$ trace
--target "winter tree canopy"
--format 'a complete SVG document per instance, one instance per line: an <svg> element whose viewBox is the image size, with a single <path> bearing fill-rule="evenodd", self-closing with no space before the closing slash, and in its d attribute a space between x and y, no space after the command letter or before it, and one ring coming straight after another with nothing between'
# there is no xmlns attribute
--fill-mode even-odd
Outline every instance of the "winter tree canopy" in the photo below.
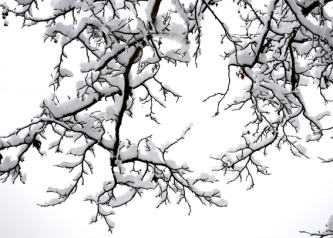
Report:
<svg viewBox="0 0 333 238"><path fill-rule="evenodd" d="M330 95L333 78L333 24L332 0L272 0L268 1L234 0L233 4L238 5L238 18L244 23L236 32L221 18L226 0L165 1L159 0L55 0L48 1L35 0L16 0L9 3L1 3L3 24L10 27L9 15L22 20L22 27L32 27L37 24L45 26L44 41L53 42L61 47L59 58L53 72L50 85L54 93L41 102L38 114L27 125L19 125L12 133L0 136L0 177L3 181L20 179L24 184L26 176L21 170L27 150L36 149L42 156L47 154L42 148L46 142L49 149L63 154L64 160L56 166L69 170L73 176L67 187L58 188L49 187L48 192L55 193L55 198L40 206L51 206L63 203L84 184L84 179L93 172L95 149L101 149L108 152L109 179L99 186L100 190L84 199L96 204L96 212L90 220L95 223L99 218L105 221L111 232L114 227L112 216L115 208L125 205L147 190L156 190L159 201L158 206L168 203L170 194L175 193L178 197L178 201L187 204L191 213L191 194L202 203L222 207L227 206L227 201L222 198L219 189L205 190L205 184L218 182L214 174L232 175L230 182L246 180L249 189L253 189L256 174L269 175L268 167L261 161L262 155L266 156L270 147L288 148L293 156L311 158L306 149L308 144L321 142L330 136L333 125L324 120L331 116L330 105L333 99ZM181 100L182 96L157 77L163 64L195 64L200 67L201 40L204 35L202 24L206 15L212 15L219 26L221 44L226 46L224 52L217 52L228 64L226 79L228 83L226 88L217 88L215 93L202 98L204 104L213 100L216 104L212 117L223 117L224 110L250 110L248 122L245 126L238 145L232 148L221 148L221 154L207 157L217 162L211 174L202 173L192 178L189 164L181 164L168 158L168 153L175 145L180 146L193 124L183 129L178 138L165 138L165 143L161 145L154 142L154 133L136 140L122 136L128 120L136 120L135 112L144 110L144 118L161 127L156 111L158 107L167 108L167 100ZM234 78L246 81L246 86L241 95L235 95L233 101L225 101ZM67 62L71 47L79 47L85 56L74 65ZM333 222L332 216L325 231L317 233L303 232L320 237L333 235ZM71 95L63 96L64 82L75 79L75 89ZM313 110L308 105L314 97L319 98L322 103ZM333 158L317 155L322 162L332 162ZM71 144L69 151L63 151L70 140ZM50 137L57 139L50 141Z"/></svg>

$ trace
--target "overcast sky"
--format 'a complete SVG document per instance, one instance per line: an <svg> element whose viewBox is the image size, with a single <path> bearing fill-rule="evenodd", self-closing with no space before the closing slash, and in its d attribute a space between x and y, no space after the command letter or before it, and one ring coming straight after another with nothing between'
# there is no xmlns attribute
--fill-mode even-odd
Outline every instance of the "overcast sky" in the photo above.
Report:
<svg viewBox="0 0 333 238"><path fill-rule="evenodd" d="M95 213L94 206L81 200L90 193L94 183L88 181L88 186L83 186L65 203L54 207L42 208L36 205L50 198L46 192L47 186L69 182L63 178L64 172L52 165L66 159L65 155L55 155L50 151L46 157L42 157L34 150L29 151L22 166L23 171L27 173L27 182L24 186L18 180L14 185L9 181L0 185L0 235L5 238L47 238L133 237L194 237L207 236L235 238L243 237L252 238L285 238L308 237L297 232L301 230L315 231L322 230L329 217L333 212L333 164L324 164L315 158L310 160L294 157L285 150L279 151L271 149L268 156L263 160L270 168L272 175L264 177L260 175L255 176L255 188L245 192L246 185L237 183L226 185L223 177L217 174L221 180L216 186L221 189L223 198L228 200L229 206L225 208L205 207L192 197L192 213L189 217L186 204L172 204L155 209L157 202L155 191L146 193L140 198L136 198L125 207L117 208L112 220L117 224L113 234L107 233L107 227L102 220L96 224L89 225L89 219ZM202 45L203 54L199 61L199 68L181 66L176 68L163 64L159 77L184 96L177 105L172 98L168 109L161 110L159 116L162 122L159 140L171 140L177 137L191 121L194 125L187 138L176 146L170 154L177 161L186 161L197 170L208 170L215 163L207 158L211 155L222 153L230 146L238 144L239 136L248 115L247 112L225 113L219 117L211 118L216 105L214 101L203 104L202 100L210 94L225 86L227 77L225 64L218 53L219 33L213 30L215 25L211 25L210 30L206 27L205 37ZM39 110L39 104L49 93L48 84L51 79L50 75L58 57L58 46L53 43L43 44L42 39L43 28L22 29L14 22L10 22L10 26L6 28L0 25L0 99L1 105L0 122L0 135L3 135L28 122ZM231 92L234 96L241 94L246 82L239 79L233 82ZM143 133L145 128L140 125L141 121L137 121L126 129L128 134L136 129L138 134ZM311 148L330 155L330 144ZM104 157L102 152L97 155ZM48 143L43 143L45 149Z"/></svg>

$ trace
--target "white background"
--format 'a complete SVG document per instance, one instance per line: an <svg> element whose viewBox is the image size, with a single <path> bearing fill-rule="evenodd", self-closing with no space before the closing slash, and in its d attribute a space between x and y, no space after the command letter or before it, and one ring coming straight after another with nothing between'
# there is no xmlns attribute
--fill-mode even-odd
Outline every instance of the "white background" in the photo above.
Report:
<svg viewBox="0 0 333 238"><path fill-rule="evenodd" d="M314 157L310 160L294 157L286 150L279 151L271 149L268 156L262 159L263 163L269 165L272 175L264 177L260 175L255 176L255 188L246 192L244 183L225 184L225 180L221 175L215 174L222 180L215 186L221 189L223 198L228 200L229 206L225 208L207 207L203 206L192 197L192 213L189 217L187 205L172 204L155 209L157 202L155 191L145 193L143 197L134 199L128 206L117 209L113 219L116 224L113 234L107 233L107 228L103 221L89 226L89 220L95 211L93 205L82 201L84 196L92 192L84 186L65 203L58 206L43 208L36 205L47 200L49 196L46 192L47 186L64 182L63 173L51 165L66 159L66 155L55 155L50 151L46 157L41 157L36 150L29 151L21 169L28 174L25 186L18 181L13 185L9 180L0 186L0 235L5 238L24 238L114 237L195 237L208 236L233 238L244 237L251 238L282 237L286 238L307 237L297 232L301 230L315 231L322 230L329 217L333 212L333 164L324 164ZM216 104L214 100L207 103L201 103L204 98L215 92L224 90L227 77L225 64L219 54L219 32L214 29L213 19L208 19L204 26L203 53L199 61L199 68L181 66L177 68L163 64L158 79L165 81L183 96L177 105L171 97L168 109L161 110L158 116L162 123L157 140L171 140L177 137L191 121L194 125L186 139L177 145L169 155L180 163L186 161L197 171L208 171L216 163L209 160L209 156L224 152L229 147L238 144L248 111L231 113L225 112L218 117L212 118ZM10 21L10 27L0 26L1 35L0 40L0 135L4 135L28 122L39 110L39 103L49 95L48 83L51 79L51 74L59 56L58 46L53 43L42 43L43 28L37 27L22 30L19 24ZM135 127L138 134L147 135L142 119L137 119L125 129L130 134ZM241 93L246 81L236 77L232 83L231 98ZM330 156L330 143L318 147L323 155ZM47 148L47 143L43 141L43 148Z"/></svg>

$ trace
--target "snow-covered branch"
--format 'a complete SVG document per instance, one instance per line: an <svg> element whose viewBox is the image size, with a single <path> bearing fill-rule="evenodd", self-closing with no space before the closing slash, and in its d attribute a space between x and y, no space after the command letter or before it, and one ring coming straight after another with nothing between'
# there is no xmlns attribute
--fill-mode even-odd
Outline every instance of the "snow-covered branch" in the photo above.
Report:
<svg viewBox="0 0 333 238"><path fill-rule="evenodd" d="M73 143L65 155L69 159L56 164L73 175L67 186L60 188L50 186L47 191L57 196L40 206L51 206L63 203L83 185L86 177L94 172L94 161L90 159L90 155L95 156L95 149L101 149L109 153L110 180L103 183L102 188L98 194L89 196L85 199L96 204L96 213L90 221L95 222L101 216L112 232L114 225L109 216L115 213L113 209L128 203L137 195L141 195L145 190L157 190L157 195L160 199L157 206L169 201L169 191L178 195L178 202L184 201L191 208L189 192L205 204L213 204L219 207L226 206L227 202L220 198L220 190L202 191L196 187L195 183L218 182L213 176L201 175L192 179L187 177L191 170L187 164L179 165L175 161L167 159L167 151L183 140L190 127L178 138L172 142L161 146L156 146L151 135L143 138L135 143L123 136L122 131L128 119L133 119L134 110L137 104L148 105L146 115L152 122L159 123L156 114L156 106L167 108L168 95L178 100L182 97L174 89L158 77L162 62L181 63L189 63L192 58L190 52L191 48L190 35L194 34L196 38L195 59L200 55L201 23L204 13L209 5L214 6L220 1L212 0L206 2L198 1L184 4L177 0L168 6L162 0L136 1L112 1L108 0L96 1L89 0L51 1L51 9L43 1L37 0L21 1L17 0L7 4L0 4L6 27L10 26L9 15L23 19L22 27L45 24L44 41L50 41L60 45L59 57L54 69L50 85L55 92L40 104L41 111L28 125L19 128L12 133L0 138L0 176L4 181L11 176L14 182L18 176L23 182L26 176L21 172L24 155L31 147L35 147L40 154L44 155L43 147L52 131L56 139L48 145L48 149L58 153L64 153L64 149L69 142ZM73 66L71 59L72 48L78 46L84 52L81 62L77 62L80 72ZM64 82L75 80L74 91L69 95L64 95ZM14 148L19 149L16 156L8 152ZM166 42L171 40L176 43L174 47L169 47ZM119 188L127 190L122 194L118 193Z"/></svg>

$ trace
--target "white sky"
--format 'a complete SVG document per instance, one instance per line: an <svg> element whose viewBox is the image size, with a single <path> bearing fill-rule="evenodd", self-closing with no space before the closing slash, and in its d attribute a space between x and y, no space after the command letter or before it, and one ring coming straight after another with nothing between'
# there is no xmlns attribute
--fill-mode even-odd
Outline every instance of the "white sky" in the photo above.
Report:
<svg viewBox="0 0 333 238"><path fill-rule="evenodd" d="M301 230L315 231L324 229L324 225L333 211L333 164L323 164L317 159L296 158L286 151L279 152L271 149L268 157L262 160L270 167L271 176L255 176L255 189L245 192L245 184L235 183L227 186L222 176L216 174L221 180L216 186L221 189L223 198L228 200L229 206L225 208L205 207L192 197L192 214L187 216L188 208L183 204L173 204L155 209L157 203L154 192L146 192L142 198L136 198L125 207L117 208L112 220L117 224L113 234L107 233L107 228L103 221L89 226L89 219L95 213L94 206L82 201L84 196L90 193L94 185L93 179L84 186L65 203L55 207L41 208L35 203L42 203L51 196L45 193L48 186L65 182L64 173L51 165L66 159L65 155L55 155L48 151L48 157L41 157L34 149L28 153L22 167L28 176L27 182L24 186L18 181L13 185L9 182L0 185L0 235L5 238L16 238L20 237L33 238L111 237L115 238L122 237L196 237L207 236L237 238L241 237L254 238L285 238L308 237L297 232ZM204 104L200 101L210 94L224 89L227 77L225 64L219 56L219 32L214 30L215 25L206 24L204 29L203 54L199 61L199 68L174 67L163 65L158 77L184 96L176 105L171 97L168 109L163 110L157 115L163 125L152 129L159 132L158 141L172 140L191 122L195 123L186 140L181 142L169 155L180 163L186 161L198 172L209 170L214 163L208 159L209 155L221 153L229 147L238 144L239 136L247 116L246 112L224 113L220 116L212 119L215 107L214 100ZM10 22L10 27L0 26L0 101L1 105L0 122L0 134L3 135L28 122L39 110L38 106L43 98L48 96L47 86L51 79L50 75L58 57L56 44L42 44L42 28L21 29L14 22ZM135 129L138 136L150 134L140 120L129 123L126 134ZM234 78L231 96L239 95L247 81ZM329 156L330 143L320 147L324 155ZM46 141L42 146L47 147Z"/></svg>

